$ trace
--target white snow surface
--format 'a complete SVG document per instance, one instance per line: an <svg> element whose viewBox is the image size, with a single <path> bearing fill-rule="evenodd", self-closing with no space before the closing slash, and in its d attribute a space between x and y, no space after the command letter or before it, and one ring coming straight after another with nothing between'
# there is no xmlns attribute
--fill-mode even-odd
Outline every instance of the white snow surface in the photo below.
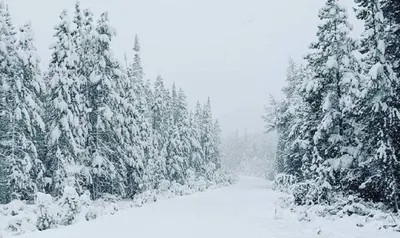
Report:
<svg viewBox="0 0 400 238"><path fill-rule="evenodd" d="M215 237L244 238L262 237L275 238L311 238L315 237L344 238L371 238L382 237L389 238L400 237L399 233L391 231L382 231L372 226L356 227L357 219L350 217L332 221L322 217L310 222L299 222L294 213L287 210L276 209L276 201L281 194L270 189L270 182L261 179L242 177L238 183L232 186L187 196L179 197L167 200L163 200L135 208L129 208L114 215L103 216L91 221L83 221L71 226L21 235L20 238L76 238L85 237L107 238L114 237L123 238L127 237L155 238L164 237L185 238L189 237L194 238L211 238Z"/></svg>

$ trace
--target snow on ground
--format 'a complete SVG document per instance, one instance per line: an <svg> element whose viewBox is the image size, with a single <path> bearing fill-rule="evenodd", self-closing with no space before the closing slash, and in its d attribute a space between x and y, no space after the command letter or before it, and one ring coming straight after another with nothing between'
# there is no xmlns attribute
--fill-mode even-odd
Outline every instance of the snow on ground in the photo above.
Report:
<svg viewBox="0 0 400 238"><path fill-rule="evenodd" d="M22 235L21 238L78 238L82 237L111 238L139 237L144 238L157 238L161 237L186 238L221 238L225 237L234 238L254 238L258 237L269 238L311 238L315 237L344 238L370 238L381 237L390 238L399 237L399 233L384 231L379 231L374 227L367 227L359 228L351 217L335 221L322 220L322 219L311 222L299 222L294 214L286 210L276 210L275 202L280 194L270 189L270 182L260 179L243 177L238 183L232 186L187 196L164 200L137 208L130 208L111 216L104 216L89 222L84 221L72 226Z"/></svg>

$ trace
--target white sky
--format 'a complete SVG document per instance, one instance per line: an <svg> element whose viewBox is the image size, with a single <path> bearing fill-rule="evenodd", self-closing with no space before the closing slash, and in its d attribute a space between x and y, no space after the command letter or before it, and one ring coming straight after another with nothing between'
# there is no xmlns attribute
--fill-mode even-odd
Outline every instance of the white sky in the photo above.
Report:
<svg viewBox="0 0 400 238"><path fill-rule="evenodd" d="M205 101L209 95L212 101L214 116L219 118L224 134L237 129L259 132L263 130L263 105L268 103L270 93L278 97L284 82L288 58L301 59L306 52L309 44L315 37L318 21L318 9L325 3L321 0L81 0L82 7L91 9L97 16L104 11L108 11L113 25L117 30L118 35L114 42L114 52L122 62L125 51L130 57L133 44L133 35L138 32L142 46L142 59L147 77L153 80L160 73L169 85L174 81L186 91L190 105L194 107L196 100ZM72 18L75 0L4 0L9 6L15 24L19 26L31 19L33 25L41 58L46 65L50 57L49 45L53 42L53 28L58 22L58 17L63 9L69 9ZM352 0L343 0L344 4Z"/></svg>

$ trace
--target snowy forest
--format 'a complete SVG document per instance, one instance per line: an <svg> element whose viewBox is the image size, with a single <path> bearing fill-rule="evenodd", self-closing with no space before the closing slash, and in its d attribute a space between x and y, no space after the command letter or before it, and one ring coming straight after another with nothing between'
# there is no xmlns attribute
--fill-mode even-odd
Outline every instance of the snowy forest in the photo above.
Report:
<svg viewBox="0 0 400 238"><path fill-rule="evenodd" d="M111 44L117 32L110 23L108 14L104 13L96 18L89 9L82 9L78 1L73 14L63 11L54 30L54 42L51 46L51 61L47 68L41 68L33 32L29 23L17 29L13 24L9 9L3 2L0 6L0 119L0 205L16 200L34 204L38 194L47 198L50 194L53 200L61 199L70 209L66 224L70 224L76 211L77 196L89 195L91 200L112 196L129 200L139 194L171 184L190 186L196 181L215 182L221 166L220 155L220 131L218 121L213 118L210 99L203 104L198 103L193 110L189 108L184 90L173 85L172 89L166 87L161 76L156 79L154 85L145 77L141 62L139 37L132 38L133 59L120 62L114 55ZM48 222L39 229L46 229L53 226Z"/></svg>
<svg viewBox="0 0 400 238"><path fill-rule="evenodd" d="M12 15L14 8L20 17L25 16L29 0L10 6L0 0L0 238L7 238L28 233L27 238L66 237L131 237L133 231L137 237L262 237L271 234L275 237L397 237L400 225L400 0L308 0L309 4L291 0L249 1L173 1L153 3L135 2L132 13L128 3L86 1L87 9L78 1L70 4L70 11L57 8L53 29L42 24L51 17L28 15L32 21L17 27L18 15ZM295 26L308 25L314 31L311 18L295 24L289 22L309 15L315 3L316 36L300 59L294 57L285 62L289 54L303 42ZM46 37L35 39L35 31L43 33L43 27L52 32L52 44L48 46L49 61L41 61ZM129 38L116 32L117 21L111 22L110 15L115 19L120 16L119 28L132 31ZM268 89L273 95L275 85L279 95L271 98L263 114L263 103L268 103ZM158 66L153 69L147 64L149 54ZM362 34L358 34L354 25L363 24ZM125 14L137 14L138 24ZM283 88L275 81L277 77L286 84ZM109 10L101 14L94 14L96 9ZM300 29L304 35L310 35L305 27ZM156 49L156 53L148 53L145 48ZM232 12L221 12L228 6ZM149 46L143 44L156 38ZM47 0L46 7L55 2Z"/></svg>
<svg viewBox="0 0 400 238"><path fill-rule="evenodd" d="M353 37L351 24L348 17L348 13L338 0L326 0L324 7L319 12L320 23L317 30L317 39L310 47L304 62L290 62L287 73L286 86L283 90L284 100L272 100L265 117L267 131L276 130L279 136L275 168L280 174L280 180L294 185L293 193L296 205L315 204L334 204L339 198L358 199L384 205L386 210L399 212L400 188L400 138L399 134L400 120L400 0L355 0L355 11L357 19L365 24L362 37Z"/></svg>

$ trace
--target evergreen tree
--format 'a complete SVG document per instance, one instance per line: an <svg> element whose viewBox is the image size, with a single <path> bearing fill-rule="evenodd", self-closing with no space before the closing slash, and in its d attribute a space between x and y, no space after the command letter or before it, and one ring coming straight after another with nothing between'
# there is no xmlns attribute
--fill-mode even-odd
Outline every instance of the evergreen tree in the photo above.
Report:
<svg viewBox="0 0 400 238"><path fill-rule="evenodd" d="M41 141L37 141L38 135L46 130L42 116L42 103L40 100L40 95L44 90L44 82L41 76L41 72L39 66L40 62L36 50L34 38L30 22L20 28L19 36L19 40L17 44L18 65L18 69L15 81L16 90L14 93L15 110L16 130L15 141L14 141L18 156L24 160L21 165L28 166L32 166L29 170L25 172L29 179L28 181L20 179L19 183L24 186L29 185L34 189L20 188L26 194L30 192L25 199L32 199L34 194L38 191L43 191L43 184L44 166L38 155L38 142L44 143Z"/></svg>
<svg viewBox="0 0 400 238"><path fill-rule="evenodd" d="M212 142L214 142L214 128L211 107L211 103L210 98L208 98L207 103L204 105L202 113L202 127L201 140L200 140L204 154L204 160L205 168L204 168L207 173L210 174L214 171L217 164L216 151L216 145Z"/></svg>
<svg viewBox="0 0 400 238"><path fill-rule="evenodd" d="M14 75L16 59L15 56L15 50L14 45L16 41L15 33L16 34L14 27L10 24L11 22L7 20L9 15L4 2L0 2L0 15L1 19L0 34L0 74L1 76L0 81L1 85L0 96L0 111L2 112L0 115L1 121L6 123L1 123L0 127L1 135L1 143L8 147L10 137L7 133L9 129L10 116L7 106L8 82ZM10 177L12 168L7 154L1 155L0 164L0 202L8 202L10 199L10 193L11 193L9 185Z"/></svg>
<svg viewBox="0 0 400 238"><path fill-rule="evenodd" d="M75 28L72 34L73 34L74 45L78 59L77 64L77 74L81 100L79 107L80 115L79 142L83 149L82 153L80 155L82 162L82 170L81 170L83 181L82 181L84 188L89 190L92 179L90 171L91 157L89 151L89 127L93 127L89 121L89 117L91 110L89 97L90 87L90 77L94 71L96 55L96 48L92 46L96 43L95 37L96 33L93 21L93 14L87 9L82 10L79 1L75 5L75 13L73 21Z"/></svg>
<svg viewBox="0 0 400 238"><path fill-rule="evenodd" d="M190 150L189 148L190 153L189 157L190 169L195 174L200 172L203 165L202 164L202 160L203 156L202 149L200 142L200 134L199 125L195 122L195 118L193 114L194 113L190 113L189 118L189 136Z"/></svg>
<svg viewBox="0 0 400 238"><path fill-rule="evenodd" d="M142 65L141 61L141 57L140 54L141 48L138 35L135 35L135 39L134 46L133 51L134 49L134 57L133 61L128 70L128 73L130 77L134 80L135 90L135 91L138 95L138 96L143 93L144 81L144 74Z"/></svg>
<svg viewBox="0 0 400 238"><path fill-rule="evenodd" d="M206 163L205 162L205 157L202 140L203 136L203 110L201 106L200 102L197 102L195 110L195 113L192 120L192 152L193 152L192 156L192 160L194 164L195 170L198 175L203 174Z"/></svg>
<svg viewBox="0 0 400 238"><path fill-rule="evenodd" d="M187 175L187 170L190 169L194 170L193 165L191 162L191 156L193 155L192 150L192 141L191 126L188 109L187 100L186 96L182 88L180 88L178 93L177 104L176 111L177 109L176 118L177 116L176 123L178 128L181 141L181 155L183 159L182 163L183 175L185 178ZM197 138L192 138L195 139Z"/></svg>
<svg viewBox="0 0 400 238"><path fill-rule="evenodd" d="M315 116L314 126L312 158L311 163L312 163L311 172L317 179L317 183L328 188L332 186L340 186L343 175L352 164L357 155L354 152L357 145L354 140L356 127L353 120L345 120L346 113L354 113L348 109L356 103L344 95L349 95L353 85L348 86L344 84L349 82L358 85L359 81L357 73L354 72L354 67L350 64L357 61L352 60L353 41L349 36L351 27L347 19L347 14L344 8L340 7L337 0L328 0L325 5L320 11L319 16L323 24L320 26L317 35L319 41L311 45L312 53L307 56L308 66L312 73L312 79L307 83L304 96L311 109L311 113Z"/></svg>
<svg viewBox="0 0 400 238"><path fill-rule="evenodd" d="M361 49L364 54L363 60L366 65L366 81L365 88L362 92L362 96L360 104L362 115L359 120L364 126L362 141L363 147L360 155L361 161L361 170L363 182L360 186L361 193L365 198L390 203L398 212L398 201L400 194L398 189L399 179L399 163L397 160L395 143L397 135L393 133L392 128L399 124L398 95L396 90L399 86L398 79L393 71L391 63L387 60L385 51L386 45L386 41L385 22L380 1L376 0L371 1L361 0L355 0L358 6L357 13L357 17L365 22L365 31L362 37L362 42Z"/></svg>
<svg viewBox="0 0 400 238"><path fill-rule="evenodd" d="M178 182L182 184L186 181L187 170L189 169L189 161L191 154L191 145L190 138L189 121L187 107L186 96L181 88L178 93L176 90L175 84L173 84L172 93L172 100L171 104L172 110L171 116L169 122L169 135L168 144L169 142L168 151L167 170L173 181Z"/></svg>
<svg viewBox="0 0 400 238"><path fill-rule="evenodd" d="M394 73L398 79L400 76L400 2L393 0L382 0L382 9L385 19L386 33L385 41L386 39L385 55L386 59L391 63ZM400 155L400 137L398 136L400 132L400 124L398 123L392 125L391 131L393 135L393 146L395 150L397 159ZM395 90L396 90L395 94L400 96L400 85L397 84ZM393 106L398 109L400 108L400 100L394 100L398 104ZM400 170L396 172L400 178ZM400 181L397 182L400 183Z"/></svg>
<svg viewBox="0 0 400 238"><path fill-rule="evenodd" d="M82 150L80 143L79 133L80 127L80 91L77 74L77 64L78 60L73 41L71 25L67 12L64 10L60 16L60 22L55 29L55 34L56 42L52 48L53 51L48 73L47 80L49 88L49 92L46 109L46 120L49 128L47 154L46 158L47 176L52 179L52 183L47 189L53 196L61 196L65 186L73 186L80 190L78 181L79 169L81 162L79 156Z"/></svg>
<svg viewBox="0 0 400 238"><path fill-rule="evenodd" d="M144 76L140 55L140 46L138 37L136 34L134 48L135 55L132 63L128 69L128 78L127 87L128 103L132 106L130 111L131 113L128 118L132 119L131 125L127 127L133 129L131 133L131 144L134 145L135 156L130 158L135 158L135 162L131 163L131 171L128 172L130 188L130 196L132 196L136 193L144 190L146 186L145 186L148 176L144 174L144 167L147 162L152 156L151 139L151 133L149 121L149 102L145 92L146 88L143 78ZM136 165L132 167L132 164Z"/></svg>
<svg viewBox="0 0 400 238"><path fill-rule="evenodd" d="M122 174L124 169L121 155L122 150L117 132L120 126L117 122L119 118L119 114L116 109L118 106L118 93L114 87L122 86L120 82L120 78L122 74L119 64L114 58L110 45L112 39L115 35L115 30L109 23L108 13L103 13L98 21L96 32L94 45L95 49L94 70L90 76L90 82L88 95L89 107L90 108L88 134L89 156L91 156L91 189L93 198L97 198L104 193L116 194L123 195L123 178Z"/></svg>
<svg viewBox="0 0 400 238"><path fill-rule="evenodd" d="M144 167L143 176L144 188L149 189L157 189L159 186L161 181L165 179L167 174L166 167L166 160L165 153L160 153L158 149L159 147L158 140L155 133L151 131L152 135L150 138L150 144L147 151L148 157L146 163Z"/></svg>
<svg viewBox="0 0 400 238"><path fill-rule="evenodd" d="M79 196L75 189L72 187L70 187L66 186L63 192L63 195L59 201L61 210L61 224L66 226L72 224L77 221L76 220L77 217L80 212L81 209L81 205L79 200Z"/></svg>
<svg viewBox="0 0 400 238"><path fill-rule="evenodd" d="M309 120L307 120L311 115L302 95L302 86L308 76L304 68L300 65L295 64L291 59L287 71L287 86L283 88L284 100L280 102L271 99L271 107L267 108L267 114L264 118L267 124L266 128L268 133L276 129L279 135L275 165L277 173L284 173L294 175L299 179L303 179L305 175L303 168L307 168L307 158L310 157L306 154L311 150L309 141L311 137L310 130L311 125Z"/></svg>
<svg viewBox="0 0 400 238"><path fill-rule="evenodd" d="M159 147L158 149L159 153L166 153L164 145L166 144L168 136L167 129L168 131L168 125L170 109L170 99L169 94L164 85L163 79L159 76L156 81L154 87L154 93L152 109L152 120L154 133L157 139Z"/></svg>
<svg viewBox="0 0 400 238"><path fill-rule="evenodd" d="M168 129L167 134L168 132L167 144L166 151L167 149L166 162L166 167L168 179L170 181L174 181L183 184L184 182L183 173L184 167L183 169L183 164L185 159L183 156L181 140L178 126L173 121L173 117L172 114L168 123Z"/></svg>
<svg viewBox="0 0 400 238"><path fill-rule="evenodd" d="M218 119L214 121L213 128L213 139L214 155L213 153L214 162L218 170L221 166L221 130L219 121Z"/></svg>
<svg viewBox="0 0 400 238"><path fill-rule="evenodd" d="M2 2L0 5L0 17L3 22L1 32L2 37L1 42L2 74L2 88L1 92L2 98L1 105L3 122L1 126L2 134L1 138L2 162L2 168L0 172L0 184L6 193L1 198L2 202L12 198L31 200L42 184L43 174L44 169L42 163L37 156L37 151L35 143L36 130L44 130L44 124L41 118L40 105L38 101L37 95L41 90L41 82L40 73L33 43L32 33L28 24L21 28L20 39L17 38L14 26L13 26L8 8Z"/></svg>

